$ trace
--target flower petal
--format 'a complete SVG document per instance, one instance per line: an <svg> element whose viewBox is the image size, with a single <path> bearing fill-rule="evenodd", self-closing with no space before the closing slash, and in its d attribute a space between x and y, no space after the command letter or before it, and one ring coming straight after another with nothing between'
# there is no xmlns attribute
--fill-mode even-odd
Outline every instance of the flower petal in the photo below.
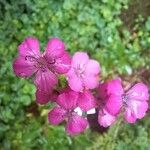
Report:
<svg viewBox="0 0 150 150"><path fill-rule="evenodd" d="M100 125L104 127L108 127L114 123L116 119L116 117L110 114L104 109L103 109L99 111L98 117L98 121Z"/></svg>
<svg viewBox="0 0 150 150"><path fill-rule="evenodd" d="M84 87L83 86L81 79L79 78L75 75L73 78L69 78L68 80L69 84L68 82L70 88L75 91L77 92L82 91Z"/></svg>
<svg viewBox="0 0 150 150"><path fill-rule="evenodd" d="M54 65L54 69L57 73L62 74L67 73L69 70L71 66L71 59L70 55L66 52L64 52L63 56L57 59L56 60L56 61Z"/></svg>
<svg viewBox="0 0 150 150"><path fill-rule="evenodd" d="M97 87L98 87L99 81L99 80L98 76L90 75L91 76L86 76L83 78L83 82L86 89L93 89Z"/></svg>
<svg viewBox="0 0 150 150"><path fill-rule="evenodd" d="M39 70L36 75L35 81L34 82L38 89L42 90L43 91L48 92L52 90L57 83L58 81L57 76L49 70L45 68L44 70Z"/></svg>
<svg viewBox="0 0 150 150"><path fill-rule="evenodd" d="M13 69L16 75L20 76L21 77L29 77L35 73L36 71L36 69L33 62L31 62L25 59L25 57L18 57L18 58L14 60L13 65Z"/></svg>
<svg viewBox="0 0 150 150"><path fill-rule="evenodd" d="M107 94L109 95L113 94L118 95L120 96L124 93L123 88L121 84L121 81L118 79L114 80L112 80L107 83Z"/></svg>
<svg viewBox="0 0 150 150"><path fill-rule="evenodd" d="M50 112L49 111L48 118L49 122L54 125L57 125L62 122L65 118L67 114L66 110L63 110L65 109L58 107L53 108Z"/></svg>
<svg viewBox="0 0 150 150"><path fill-rule="evenodd" d="M138 119L140 119L144 117L146 113L146 112L148 109L148 103L146 102L141 102L141 103L138 107L139 112L138 110L136 115Z"/></svg>
<svg viewBox="0 0 150 150"><path fill-rule="evenodd" d="M102 83L101 85L100 83L97 89L98 97L99 98L102 100L108 99L107 98L108 94L107 96L107 83Z"/></svg>
<svg viewBox="0 0 150 150"><path fill-rule="evenodd" d="M132 100L131 102L130 100L130 104L129 102L125 112L125 118L129 123L133 123L137 120L135 119L140 119L144 117L146 112L148 109L148 103L145 101L140 101Z"/></svg>
<svg viewBox="0 0 150 150"><path fill-rule="evenodd" d="M42 105L48 103L50 101L56 101L58 95L57 95L56 91L50 91L48 92L41 90L38 89L36 92L36 102Z"/></svg>
<svg viewBox="0 0 150 150"><path fill-rule="evenodd" d="M45 56L48 60L49 59L55 58L54 59L62 57L65 51L65 44L58 38L53 38L49 40L47 45L46 48L45 52Z"/></svg>
<svg viewBox="0 0 150 150"><path fill-rule="evenodd" d="M79 65L82 66L86 65L88 63L89 59L88 55L86 54L88 53L82 52L76 52L73 56L72 60L72 64L71 64L73 68L79 67Z"/></svg>
<svg viewBox="0 0 150 150"><path fill-rule="evenodd" d="M136 119L137 119L133 113L132 113L131 109L127 108L126 107L125 116L125 120L130 123L135 123Z"/></svg>
<svg viewBox="0 0 150 150"><path fill-rule="evenodd" d="M75 114L73 114L69 119L67 124L66 127L66 131L69 135L73 135L78 134L84 131L87 127L88 123L86 119L82 117Z"/></svg>
<svg viewBox="0 0 150 150"><path fill-rule="evenodd" d="M85 92L80 92L79 94L78 101L78 105L83 111L87 111L95 107L96 106L96 102L94 97L90 91L83 91Z"/></svg>
<svg viewBox="0 0 150 150"><path fill-rule="evenodd" d="M62 107L67 110L76 108L78 97L78 93L71 90L69 91L66 92L66 91L59 95L57 100L57 104L61 106Z"/></svg>
<svg viewBox="0 0 150 150"><path fill-rule="evenodd" d="M138 83L134 85L126 94L128 95L129 99L140 100L141 101L145 101L149 99L148 87L144 84L142 83Z"/></svg>
<svg viewBox="0 0 150 150"><path fill-rule="evenodd" d="M41 56L39 42L36 38L32 37L29 37L27 38L20 44L18 48L20 56L25 56L23 57L30 56L31 56L35 58L39 58Z"/></svg>
<svg viewBox="0 0 150 150"><path fill-rule="evenodd" d="M84 72L88 75L96 75L100 73L100 63L99 65L98 61L94 60L89 60L86 66L86 70L85 71L87 72Z"/></svg>
<svg viewBox="0 0 150 150"><path fill-rule="evenodd" d="M130 101L130 105L128 102L128 106L132 113L135 117L140 119L144 117L146 112L148 108L148 103L145 101L139 101L134 100Z"/></svg>
<svg viewBox="0 0 150 150"><path fill-rule="evenodd" d="M42 105L43 104L44 104L48 103L50 99L50 95L49 94L44 92L40 90L37 90L36 93L36 102Z"/></svg>
<svg viewBox="0 0 150 150"><path fill-rule="evenodd" d="M118 114L122 106L122 97L121 96L111 95L110 94L109 98L108 98L105 106L107 110L111 115L115 115Z"/></svg>

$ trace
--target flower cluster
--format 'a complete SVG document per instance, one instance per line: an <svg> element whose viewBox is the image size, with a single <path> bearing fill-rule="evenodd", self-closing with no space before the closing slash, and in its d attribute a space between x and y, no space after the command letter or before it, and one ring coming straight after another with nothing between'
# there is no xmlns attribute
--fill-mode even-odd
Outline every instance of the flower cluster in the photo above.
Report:
<svg viewBox="0 0 150 150"><path fill-rule="evenodd" d="M86 52L77 52L71 57L66 50L65 45L59 38L53 38L49 40L47 45L43 54L40 51L40 47L39 43L37 39L33 37L28 37L20 44L18 48L19 52L19 56L14 60L13 64L13 68L16 75L22 77L28 77L35 76L34 81L36 88L36 102L40 104L45 104L49 102L53 102L56 104L53 109L49 111L48 118L49 122L54 125L57 125L66 120L66 132L70 135L74 135L84 131L88 127L87 114L94 113L97 109L98 113L98 121L100 125L104 127L108 127L116 121L117 117L120 113L123 113L125 120L130 123L134 123L138 119L143 118L148 108L148 102L149 98L148 87L143 83L137 83L127 91L124 90L122 86L121 79L117 79L109 81L105 83L101 83L99 80L99 75L101 71L98 61L89 58ZM66 87L63 89L58 88L58 77L63 74L67 81Z"/></svg>

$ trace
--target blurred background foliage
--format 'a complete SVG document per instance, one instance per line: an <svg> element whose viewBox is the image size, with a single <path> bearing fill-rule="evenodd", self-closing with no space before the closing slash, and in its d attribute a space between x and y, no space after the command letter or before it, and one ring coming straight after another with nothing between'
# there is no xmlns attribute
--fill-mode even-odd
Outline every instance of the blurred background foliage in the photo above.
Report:
<svg viewBox="0 0 150 150"><path fill-rule="evenodd" d="M0 0L0 150L28 150L32 149L43 150L81 150L85 149L90 150L123 150L148 150L150 146L150 122L149 115L142 120L133 125L118 122L113 126L101 133L92 130L88 130L84 133L75 137L70 137L65 134L64 129L62 125L55 127L50 125L47 120L47 113L52 105L42 106L35 105L35 88L30 79L25 80L17 77L13 74L12 66L12 62L17 55L17 46L28 36L36 36L40 41L42 50L43 50L49 38L56 36L60 37L66 44L68 51L72 54L78 50L87 51L91 57L96 59L100 62L102 69L101 79L105 79L111 76L117 76L128 77L129 82L133 82L132 77L139 75L145 82L150 83L150 75L149 71L150 65L150 0L65 0Z"/></svg>

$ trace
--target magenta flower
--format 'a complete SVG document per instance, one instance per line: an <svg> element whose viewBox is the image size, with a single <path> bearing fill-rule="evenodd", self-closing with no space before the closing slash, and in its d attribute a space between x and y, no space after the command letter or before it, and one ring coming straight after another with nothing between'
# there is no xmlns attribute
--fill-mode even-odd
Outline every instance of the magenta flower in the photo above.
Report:
<svg viewBox="0 0 150 150"><path fill-rule="evenodd" d="M67 90L58 96L57 102L58 106L57 106L50 111L48 115L48 119L51 124L56 125L57 125L66 119L67 123L66 128L66 132L70 135L79 134L77 133L83 132L86 128L88 124L87 120L82 116L82 112L80 108L78 106L78 93L71 90Z"/></svg>
<svg viewBox="0 0 150 150"><path fill-rule="evenodd" d="M65 50L65 46L63 42L59 39L57 38L53 38L49 40L44 53L42 54L41 55L39 43L37 39L32 37L28 37L20 44L18 48L19 52L19 56L15 60L13 64L13 67L15 74L21 77L29 77L35 74L35 78L34 82L38 89L43 90L41 91L47 92L51 91L53 87L57 84L57 74L62 74L67 73L70 68L71 59L67 52Z"/></svg>
<svg viewBox="0 0 150 150"><path fill-rule="evenodd" d="M134 123L137 119L140 119L144 117L146 112L148 108L148 101L149 97L148 88L145 84L142 83L138 83L136 84L129 90L123 95L123 100L125 107L125 117L126 121L130 123Z"/></svg>
<svg viewBox="0 0 150 150"><path fill-rule="evenodd" d="M98 74L100 73L100 66L98 62L94 60L90 59L89 58L87 54L88 53L80 52L76 52L73 57L72 60L71 64L71 68L67 74L69 85L72 90L79 92L79 91L83 91L85 89L93 89L97 87L99 82Z"/></svg>
<svg viewBox="0 0 150 150"><path fill-rule="evenodd" d="M107 100L106 106L107 110L111 115L115 115L119 113L120 109L123 108L125 109L125 117L126 121L130 123L134 123L137 119L140 119L144 117L146 112L148 108L148 104L147 100L149 99L148 88L145 84L141 83L138 83L136 84L130 89L126 92L123 91L123 88L120 80L113 80L109 82L108 82L106 87L106 91L108 95Z"/></svg>

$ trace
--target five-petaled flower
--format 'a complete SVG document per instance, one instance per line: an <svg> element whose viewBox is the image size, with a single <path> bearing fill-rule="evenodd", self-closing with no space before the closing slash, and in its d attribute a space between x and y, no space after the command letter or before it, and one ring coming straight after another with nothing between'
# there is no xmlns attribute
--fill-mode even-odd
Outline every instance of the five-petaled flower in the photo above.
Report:
<svg viewBox="0 0 150 150"><path fill-rule="evenodd" d="M128 121L129 123L133 123L137 120L135 119L140 119L144 117L146 112L148 108L148 101L149 97L148 88L145 84L141 83L138 83L136 84L124 94L122 98L123 98L123 102L125 106L125 117L126 121Z"/></svg>
<svg viewBox="0 0 150 150"><path fill-rule="evenodd" d="M59 124L66 119L67 123L66 128L66 132L70 135L78 134L86 129L88 124L87 119L82 116L82 112L79 106L80 106L79 101L79 97L78 93L69 89L65 90L58 96L56 103L57 101L58 106L55 107L49 112L48 117L49 122L54 125L58 125ZM86 107L82 107L85 108L86 110Z"/></svg>
<svg viewBox="0 0 150 150"><path fill-rule="evenodd" d="M144 117L146 112L148 108L148 101L149 97L148 88L145 84L141 83L138 83L136 84L126 92L125 93L121 84L121 80L117 79L118 80L113 80L107 83L107 90L108 98L107 102L106 107L109 113L113 115L117 115L120 111L121 109L126 111L124 112L125 120L130 123L134 123L137 119L140 119Z"/></svg>
<svg viewBox="0 0 150 150"><path fill-rule="evenodd" d="M100 67L99 63L95 60L89 59L87 53L83 52L77 52L72 56L71 68L67 74L68 80L69 85L71 89L78 92L79 91L81 91L85 89L93 89L97 87L99 83L99 79L98 76L100 72Z"/></svg>
<svg viewBox="0 0 150 150"><path fill-rule="evenodd" d="M35 78L34 82L37 87L37 89L46 93L46 94L51 92L53 88L57 83L57 74L62 74L67 73L70 68L71 59L68 53L66 52L64 43L59 39L57 38L53 38L49 40L44 53L42 54L41 55L39 43L37 39L33 37L28 37L20 44L18 48L19 52L19 56L15 60L13 64L13 67L15 74L21 77L29 77L35 74Z"/></svg>

